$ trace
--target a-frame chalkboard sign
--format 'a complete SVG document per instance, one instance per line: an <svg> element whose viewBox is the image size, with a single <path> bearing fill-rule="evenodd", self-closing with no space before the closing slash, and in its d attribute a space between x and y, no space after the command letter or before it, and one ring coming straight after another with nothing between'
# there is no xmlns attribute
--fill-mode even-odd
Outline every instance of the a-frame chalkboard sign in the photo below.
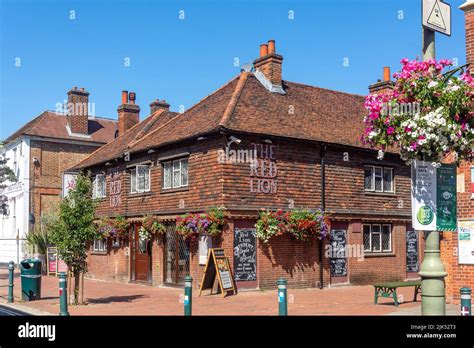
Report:
<svg viewBox="0 0 474 348"><path fill-rule="evenodd" d="M223 249L219 248L211 248L208 252L208 256L200 288L199 295L200 296L203 290L210 289L212 294L217 274L217 277L220 291L224 297L230 290L236 295L236 289L234 280L228 257L226 257Z"/></svg>

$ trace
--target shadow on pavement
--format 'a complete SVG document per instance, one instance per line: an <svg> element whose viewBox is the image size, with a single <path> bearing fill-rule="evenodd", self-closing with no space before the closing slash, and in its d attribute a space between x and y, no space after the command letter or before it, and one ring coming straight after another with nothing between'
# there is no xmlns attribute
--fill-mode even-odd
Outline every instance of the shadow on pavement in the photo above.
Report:
<svg viewBox="0 0 474 348"><path fill-rule="evenodd" d="M143 295L131 295L129 296L113 296L102 298L93 299L89 298L87 300L88 303L95 304L102 304L116 302L131 302L139 298L141 298L145 296Z"/></svg>

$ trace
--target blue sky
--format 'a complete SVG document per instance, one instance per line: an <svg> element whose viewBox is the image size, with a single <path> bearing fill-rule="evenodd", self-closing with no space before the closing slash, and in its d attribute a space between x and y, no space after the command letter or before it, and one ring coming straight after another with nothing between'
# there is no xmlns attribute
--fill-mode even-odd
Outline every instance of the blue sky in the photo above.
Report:
<svg viewBox="0 0 474 348"><path fill-rule="evenodd" d="M368 85L382 77L382 66L391 66L393 72L399 68L402 57L415 58L421 52L421 6L419 0L378 0L298 1L256 0L251 1L195 0L186 1L132 0L113 1L99 0L64 1L44 0L0 0L0 139L4 138L44 110L52 110L66 98L66 93L72 86L85 87L90 93L90 101L95 103L95 115L116 118L122 89L136 92L142 120L149 112L149 103L155 98L166 99L177 112L181 104L186 110L236 75L241 70L233 64L237 57L241 65L258 58L259 44L275 38L277 52L284 56L283 79L358 94L366 94ZM460 65L465 62L464 16L459 7L464 0L450 0L452 11L452 37L436 34L437 58L457 58ZM348 58L349 66L344 66L344 58ZM128 57L131 66L124 66ZM294 14L294 19L289 19L290 11ZM71 19L72 10L76 19Z"/></svg>

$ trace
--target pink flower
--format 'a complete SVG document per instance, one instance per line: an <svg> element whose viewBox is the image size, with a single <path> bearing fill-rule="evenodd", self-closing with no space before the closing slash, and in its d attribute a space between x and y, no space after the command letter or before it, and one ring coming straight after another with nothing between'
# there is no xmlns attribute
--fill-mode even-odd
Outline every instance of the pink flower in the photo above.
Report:
<svg viewBox="0 0 474 348"><path fill-rule="evenodd" d="M387 134L389 135L393 134L395 130L393 126L392 128L391 126L387 128Z"/></svg>

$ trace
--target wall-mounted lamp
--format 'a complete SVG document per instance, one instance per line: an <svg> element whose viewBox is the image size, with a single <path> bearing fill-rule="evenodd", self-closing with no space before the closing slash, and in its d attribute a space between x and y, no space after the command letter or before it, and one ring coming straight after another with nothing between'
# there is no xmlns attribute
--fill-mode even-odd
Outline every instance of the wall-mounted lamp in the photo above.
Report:
<svg viewBox="0 0 474 348"><path fill-rule="evenodd" d="M272 144L272 140L270 139L264 139L263 142L265 143Z"/></svg>
<svg viewBox="0 0 474 348"><path fill-rule="evenodd" d="M237 145L241 143L242 141L242 140L234 136L230 136L230 142L228 143L236 143Z"/></svg>
<svg viewBox="0 0 474 348"><path fill-rule="evenodd" d="M150 154L155 153L155 150L154 149L150 149L150 151L149 149L147 153Z"/></svg>

